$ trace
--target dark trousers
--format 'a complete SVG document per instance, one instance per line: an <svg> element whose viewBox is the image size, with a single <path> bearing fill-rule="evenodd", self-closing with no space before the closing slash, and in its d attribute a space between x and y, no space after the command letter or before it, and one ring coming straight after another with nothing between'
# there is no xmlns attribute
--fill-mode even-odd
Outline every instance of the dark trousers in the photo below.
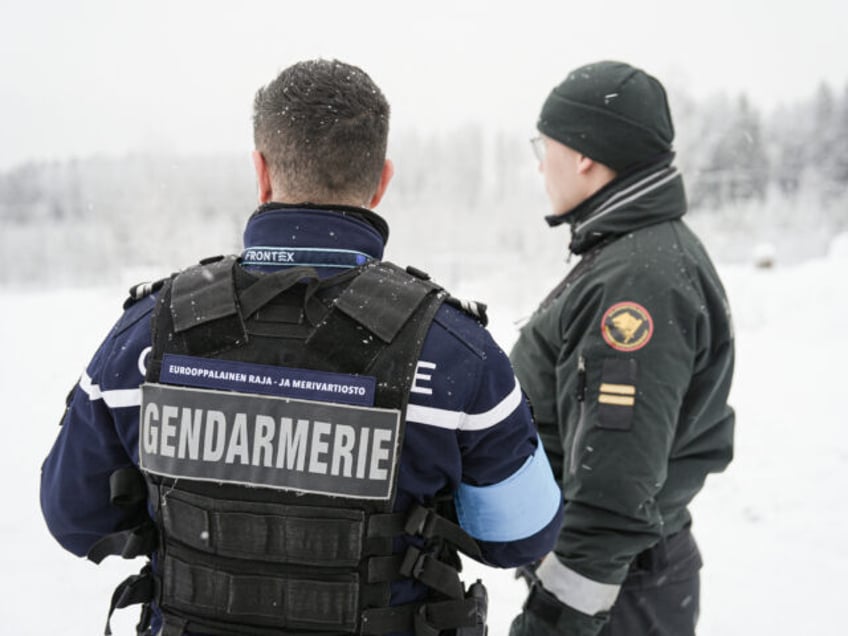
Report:
<svg viewBox="0 0 848 636"><path fill-rule="evenodd" d="M554 596L545 590L536 588L531 591L523 614L516 618L511 627L510 636L582 636L591 634L601 636L694 636L698 617L700 584L699 573L702 564L699 551L690 530L686 528L639 555L634 561L609 616L609 620L598 630L603 621L601 616L592 617L582 614L558 602Z"/></svg>
<svg viewBox="0 0 848 636"><path fill-rule="evenodd" d="M598 636L694 636L699 610L700 584L699 572L702 562L698 548L690 529L686 529L662 541L653 548L638 556L633 564L610 614L610 618Z"/></svg>

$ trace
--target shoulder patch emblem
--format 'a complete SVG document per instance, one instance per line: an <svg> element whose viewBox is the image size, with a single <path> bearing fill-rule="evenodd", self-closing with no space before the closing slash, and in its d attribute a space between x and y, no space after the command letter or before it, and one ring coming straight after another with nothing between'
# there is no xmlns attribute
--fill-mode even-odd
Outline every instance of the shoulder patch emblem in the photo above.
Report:
<svg viewBox="0 0 848 636"><path fill-rule="evenodd" d="M651 315L642 305L631 301L626 301L615 304L606 310L601 321L601 329L604 340L609 346L617 350L627 352L635 351L645 346L651 339L654 327Z"/></svg>

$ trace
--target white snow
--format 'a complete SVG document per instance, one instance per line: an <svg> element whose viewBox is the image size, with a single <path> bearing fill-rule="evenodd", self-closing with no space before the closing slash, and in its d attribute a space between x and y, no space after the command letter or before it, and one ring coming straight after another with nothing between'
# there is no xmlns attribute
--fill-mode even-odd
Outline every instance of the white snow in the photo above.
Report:
<svg viewBox="0 0 848 636"><path fill-rule="evenodd" d="M738 361L732 397L737 413L737 455L728 472L710 478L694 506L695 531L703 553L701 636L817 634L840 632L843 576L848 564L848 510L841 495L848 482L848 434L842 369L848 359L848 284L848 236L841 236L823 258L783 268L757 269L750 265L720 267L735 316ZM55 437L65 395L120 312L125 286L96 289L21 292L0 289L0 393L4 415L0 492L4 509L0 523L0 632L14 635L73 634L101 634L113 586L141 565L114 560L98 567L64 552L47 532L38 506L39 466ZM529 285L522 277L494 266L492 277L462 284L464 294L489 303L493 332L507 350L515 337L514 319L528 314L546 286L558 277L550 264L538 263L539 281ZM524 584L514 580L511 571L497 571L470 563L466 579L484 578L490 592L490 634L504 636L524 598ZM136 610L118 611L112 625L116 634L133 634Z"/></svg>

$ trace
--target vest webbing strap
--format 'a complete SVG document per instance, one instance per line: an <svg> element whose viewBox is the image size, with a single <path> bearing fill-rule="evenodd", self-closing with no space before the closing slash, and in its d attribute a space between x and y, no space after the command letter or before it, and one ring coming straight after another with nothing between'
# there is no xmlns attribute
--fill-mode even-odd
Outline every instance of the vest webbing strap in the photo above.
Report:
<svg viewBox="0 0 848 636"><path fill-rule="evenodd" d="M360 633L364 636L375 636L392 632L413 632L418 636L434 636L444 630L478 627L485 623L487 605L486 600L473 596L463 599L398 606L387 608L365 610L362 615Z"/></svg>
<svg viewBox="0 0 848 636"><path fill-rule="evenodd" d="M242 620L248 623L280 628L356 631L360 583L355 575L339 575L336 580L325 579L319 580L290 577L233 573L184 562L172 556L164 562L163 585L172 591L170 602L176 610L209 611L214 615L224 613L233 621Z"/></svg>
<svg viewBox="0 0 848 636"><path fill-rule="evenodd" d="M132 528L104 536L92 546L86 556L90 560L98 564L108 555L118 555L128 559L143 555L148 555L157 547L157 538L154 524L145 514L143 522ZM141 506L147 499L147 486L141 472L135 467L127 467L114 471L110 477L110 503L128 510L134 506Z"/></svg>
<svg viewBox="0 0 848 636"><path fill-rule="evenodd" d="M148 603L155 595L155 580L152 573L150 564L146 564L139 574L132 575L123 581L115 590L112 597L104 633L107 636L112 634L110 622L113 613L117 609L140 603ZM149 612L143 612L137 630L140 635L146 629L149 618Z"/></svg>
<svg viewBox="0 0 848 636"><path fill-rule="evenodd" d="M410 283L410 275L396 267L384 263L380 266L369 267L349 285L336 301L335 307L357 322L365 326L387 344L392 342L426 297L437 286L431 283L414 279L414 283Z"/></svg>
<svg viewBox="0 0 848 636"><path fill-rule="evenodd" d="M313 361L332 366L336 371L357 373L370 372L375 362L410 321L417 319L422 326L429 326L445 295L438 286L430 282L412 278L405 272L391 263L374 263L367 266L347 287L336 300L330 312L307 340L308 351ZM405 377L408 370L402 367L411 359L416 359L423 341L406 343L403 350L395 350L391 360L384 360L382 366L387 369L397 365L397 377ZM409 386L397 387L396 400L401 400L405 409ZM425 310L419 311L427 296L434 292L438 293ZM343 343L356 344L356 346L339 346ZM412 375L408 379L411 386Z"/></svg>
<svg viewBox="0 0 848 636"><path fill-rule="evenodd" d="M478 543L467 533L461 527L438 514L432 509L421 506L416 506L409 512L404 528L404 533L411 535L417 535L428 539L438 537L446 540L467 555L482 561L482 554Z"/></svg>
<svg viewBox="0 0 848 636"><path fill-rule="evenodd" d="M258 310L266 305L277 296L289 289L299 282L306 281L308 285L304 305L315 290L319 281L316 269L309 267L299 267L281 271L262 276L249 286L238 294L239 302L243 318L247 319Z"/></svg>
<svg viewBox="0 0 848 636"><path fill-rule="evenodd" d="M132 466L116 470L110 475L110 499L112 504L124 507L131 506L145 502L148 495L147 486L144 477L137 467Z"/></svg>
<svg viewBox="0 0 848 636"><path fill-rule="evenodd" d="M326 510L312 506L297 506L267 502L251 502L248 506L242 501L216 499L184 491L175 490L168 496L168 505L159 509L166 535L186 546L223 557L247 559L266 562L287 563L331 567L355 566L362 560L365 513L358 510Z"/></svg>
<svg viewBox="0 0 848 636"><path fill-rule="evenodd" d="M414 546L410 546L405 553L400 569L400 574L420 581L429 587L453 599L461 599L464 593L457 569L440 561L434 557L421 551Z"/></svg>
<svg viewBox="0 0 848 636"><path fill-rule="evenodd" d="M155 528L152 522L145 522L131 529L107 535L96 542L90 549L86 556L90 560L98 565L104 558L111 555L119 555L123 558L128 559L151 554L158 544Z"/></svg>
<svg viewBox="0 0 848 636"><path fill-rule="evenodd" d="M174 330L178 333L218 319L234 315L238 312L235 297L233 293L232 272L234 257L227 257L200 267L188 268L173 280L173 291L171 299L171 311L174 323Z"/></svg>

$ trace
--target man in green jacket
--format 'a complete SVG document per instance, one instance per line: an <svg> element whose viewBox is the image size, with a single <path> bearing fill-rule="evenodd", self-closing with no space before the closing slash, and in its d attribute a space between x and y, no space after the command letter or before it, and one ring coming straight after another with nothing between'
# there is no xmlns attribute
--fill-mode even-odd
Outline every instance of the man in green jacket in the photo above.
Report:
<svg viewBox="0 0 848 636"><path fill-rule="evenodd" d="M734 363L734 339L729 307L721 282L702 244L682 220L687 208L682 178L672 163L673 124L662 83L641 70L619 62L600 62L575 69L546 99L537 125L541 136L533 140L554 214L546 218L550 226L571 225L570 251L582 258L524 326L510 358L532 405L539 430L565 498L565 520L555 549L527 577L533 582L523 613L512 623L511 636L558 634L562 636L686 636L694 633L699 607L700 556L690 530L691 518L687 506L703 485L708 473L722 471L732 459L734 413L727 403Z"/></svg>

